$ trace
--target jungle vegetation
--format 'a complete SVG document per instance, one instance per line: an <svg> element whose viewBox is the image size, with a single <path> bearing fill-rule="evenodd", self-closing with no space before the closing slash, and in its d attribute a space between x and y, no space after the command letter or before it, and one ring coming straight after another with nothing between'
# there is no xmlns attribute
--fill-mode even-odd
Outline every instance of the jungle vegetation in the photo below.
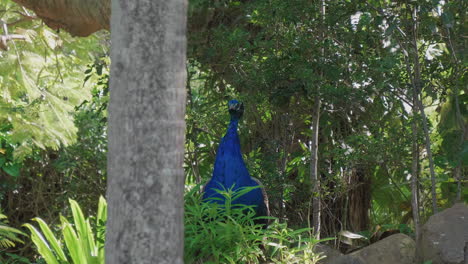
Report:
<svg viewBox="0 0 468 264"><path fill-rule="evenodd" d="M386 230L397 230L417 238L419 228L431 215L460 201L468 202L468 101L466 73L466 2L437 0L407 1L267 0L263 1L207 0L189 0L188 20L186 127L184 168L185 172L186 247L185 251L187 263L195 258L230 263L276 260L280 263L307 263L299 257L309 256L312 264L319 258L309 251L318 238L337 238L326 242L345 252L373 242ZM46 263L34 240L34 234L48 233L59 241L66 240L64 232L82 232L65 226L80 222L86 232L95 233L96 242L86 241L81 246L101 244L103 209L106 190L107 124L109 96L109 32L101 31L87 37L72 37L67 32L51 30L29 10L9 0L0 0L0 16L3 29L0 47L0 263ZM261 180L268 194L272 223L269 234L276 239L262 249L262 233L243 224L251 221L243 210L231 212L237 217L221 226L211 223L210 232L197 230L202 224L201 212L212 214L218 211L200 204L200 187L211 177L217 147L228 123L227 102L234 98L245 103L245 113L238 126L243 156L251 175ZM361 234L364 239L350 243L342 231ZM232 252L216 247L227 243L239 245ZM69 259L74 250L68 249L55 257ZM207 241L206 233L220 234Z"/></svg>

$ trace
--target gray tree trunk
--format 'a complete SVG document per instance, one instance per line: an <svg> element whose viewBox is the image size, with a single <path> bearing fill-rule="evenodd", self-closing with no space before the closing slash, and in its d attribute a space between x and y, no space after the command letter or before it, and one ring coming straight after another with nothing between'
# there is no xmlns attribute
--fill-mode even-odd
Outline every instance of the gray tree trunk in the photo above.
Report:
<svg viewBox="0 0 468 264"><path fill-rule="evenodd" d="M321 210L320 179L318 175L318 135L319 129L320 107L321 102L318 94L317 96L316 94L314 102L314 112L312 118L312 128L311 153L310 172L311 176L312 194L312 226L314 230L315 235L320 239L320 226Z"/></svg>
<svg viewBox="0 0 468 264"><path fill-rule="evenodd" d="M317 94L315 95L314 102L312 120L312 137L310 149L311 150L310 173L312 189L312 227L313 227L315 236L319 239L321 230L321 189L320 178L318 174L318 143L319 125L321 102L319 90L319 87L317 87ZM325 41L325 33L326 29L325 22L326 5L325 0L321 0L320 5L322 25L322 38L323 44ZM322 46L321 53L322 57L325 58L325 50ZM324 73L321 73L322 78Z"/></svg>
<svg viewBox="0 0 468 264"><path fill-rule="evenodd" d="M461 149L463 146L463 142L467 140L468 140L468 133L467 128L468 124L465 124L464 118L462 116L460 108L459 95L458 86L456 86L455 89L454 93L456 113L456 119L458 123L461 130L462 135L460 137L459 145ZM458 165L455 167L454 172L454 177L457 181L457 185L456 202L461 202L462 196L462 182L465 180L462 175L463 170L462 166L463 160L462 162L461 156L458 161Z"/></svg>
<svg viewBox="0 0 468 264"><path fill-rule="evenodd" d="M186 0L159 1L153 0L142 0L136 1L112 0L111 35L112 39L111 56L112 60L111 71L108 137L109 141L108 164L108 218L106 244L106 264L183 264L183 206L184 176L183 167L185 124L184 120L186 89L186 22L187 4Z"/></svg>
<svg viewBox="0 0 468 264"><path fill-rule="evenodd" d="M38 17L42 19L47 25L53 29L63 29L71 34L75 36L87 36L101 29L110 29L110 0L28 0L13 0L13 1L34 11Z"/></svg>
<svg viewBox="0 0 468 264"><path fill-rule="evenodd" d="M424 107L420 98L422 83L420 67L419 60L419 56L417 44L418 25L417 14L417 8L415 7L413 11L413 31L412 38L414 69L413 82L413 86L415 97L414 96L415 101L414 102L419 108L422 119L423 128L425 139L426 149L429 161L430 172L431 176L431 187L433 210L434 214L438 212L437 200L436 191L436 185L434 163L432 155L430 138L429 133L427 122L427 118L424 111Z"/></svg>
<svg viewBox="0 0 468 264"><path fill-rule="evenodd" d="M418 135L418 131L416 115L418 111L416 104L416 93L414 90L413 95L413 105L412 138L413 139L412 146L412 155L411 190L411 198L412 212L415 231L416 253L416 257L417 263L420 263L421 259L420 249L419 244L420 246L421 235L419 207L418 177L419 152Z"/></svg>

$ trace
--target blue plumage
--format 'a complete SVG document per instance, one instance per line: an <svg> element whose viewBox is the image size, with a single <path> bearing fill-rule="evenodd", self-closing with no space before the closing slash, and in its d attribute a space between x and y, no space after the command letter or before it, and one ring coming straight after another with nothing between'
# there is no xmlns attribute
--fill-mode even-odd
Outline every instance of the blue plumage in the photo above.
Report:
<svg viewBox="0 0 468 264"><path fill-rule="evenodd" d="M231 118L226 134L222 139L217 151L213 174L211 179L206 185L204 189L203 199L218 198L221 200L216 199L210 200L220 204L224 204L223 197L214 190L230 189L233 185L235 190L243 187L252 186L262 186L259 182L250 176L243 160L240 148L240 142L237 130L239 120L242 116L244 110L243 105L236 100L232 100L228 102L228 107ZM261 188L256 188L240 197L234 201L235 204L256 205L257 216L266 216L269 214L267 197L265 191ZM265 224L266 220L259 222Z"/></svg>

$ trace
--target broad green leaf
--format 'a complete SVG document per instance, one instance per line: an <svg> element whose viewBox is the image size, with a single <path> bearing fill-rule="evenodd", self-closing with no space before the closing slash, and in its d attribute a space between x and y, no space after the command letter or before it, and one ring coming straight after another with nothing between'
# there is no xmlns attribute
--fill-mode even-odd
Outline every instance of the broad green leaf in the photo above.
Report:
<svg viewBox="0 0 468 264"><path fill-rule="evenodd" d="M20 171L21 165L17 163L13 163L13 164L6 165L2 167L3 170L10 175L14 177L18 177L20 173Z"/></svg>
<svg viewBox="0 0 468 264"><path fill-rule="evenodd" d="M42 220L43 219L37 217L32 220L36 221L39 225L41 230L47 240L58 257L59 262L60 261L67 261L67 259L58 241L50 229L46 222Z"/></svg>
<svg viewBox="0 0 468 264"><path fill-rule="evenodd" d="M48 244L39 231L33 226L29 224L25 224L22 226L24 226L30 230L31 234L31 238L33 242L36 246L39 253L45 260L48 264L60 264L60 263L50 248Z"/></svg>
<svg viewBox="0 0 468 264"><path fill-rule="evenodd" d="M103 196L100 196L99 199L98 209L97 216L97 226L101 225L107 221L107 203Z"/></svg>
<svg viewBox="0 0 468 264"><path fill-rule="evenodd" d="M89 245L89 250L90 248L89 255L92 257L97 257L98 255L98 251L95 242L94 238L94 234L93 234L89 219L87 219L86 222L87 233L87 237Z"/></svg>
<svg viewBox="0 0 468 264"><path fill-rule="evenodd" d="M80 243L81 243L82 248L86 255L87 260L90 260L91 254L93 248L94 242L92 241L92 237L90 237L90 232L92 235L92 231L91 231L87 222L77 202L71 199L69 199L69 200L71 206L74 223Z"/></svg>
<svg viewBox="0 0 468 264"><path fill-rule="evenodd" d="M61 217L63 225L63 235L65 242L66 245L74 264L88 264L88 262L86 254L83 249L82 244L71 224Z"/></svg>

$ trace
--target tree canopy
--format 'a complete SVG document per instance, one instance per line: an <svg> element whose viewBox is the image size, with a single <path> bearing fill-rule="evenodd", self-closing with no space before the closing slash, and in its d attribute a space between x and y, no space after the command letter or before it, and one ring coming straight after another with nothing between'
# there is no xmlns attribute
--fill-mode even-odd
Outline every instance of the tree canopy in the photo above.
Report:
<svg viewBox="0 0 468 264"><path fill-rule="evenodd" d="M228 0L190 0L188 13L185 153L184 157L186 205L195 206L197 187L204 184L211 176L217 148L229 120L226 105L231 98L243 101L246 109L239 126L242 153L250 174L262 181L268 194L271 214L282 224L295 228L309 227L313 220L313 197L321 198L321 237L340 237L340 231L346 230L370 237L379 230L394 229L414 235L416 227L413 213L417 212L423 223L439 208L447 208L457 201L468 201L467 175L468 153L468 96L466 92L466 41L464 35L467 3L463 1L337 1L276 0L260 1ZM95 1L99 9L45 9L42 5L52 1L1 0L0 15L4 28L0 46L0 168L0 213L7 216L12 226L18 227L39 215L50 223L59 223L58 214L67 214L68 198L76 200L87 214L95 214L99 197L106 192L107 168L107 111L109 96L109 33L101 30L87 37L71 37L87 35L100 29L109 29L110 8L107 0ZM320 189L312 189L314 121L317 121L317 177ZM7 252L29 257L38 256L30 247L16 247ZM94 25L80 28L75 24L82 19ZM336 243L343 251L356 246ZM79 6L88 0L69 1ZM192 247L188 252L206 252ZM194 206L186 210L195 215ZM411 203L415 194L418 204Z"/></svg>

